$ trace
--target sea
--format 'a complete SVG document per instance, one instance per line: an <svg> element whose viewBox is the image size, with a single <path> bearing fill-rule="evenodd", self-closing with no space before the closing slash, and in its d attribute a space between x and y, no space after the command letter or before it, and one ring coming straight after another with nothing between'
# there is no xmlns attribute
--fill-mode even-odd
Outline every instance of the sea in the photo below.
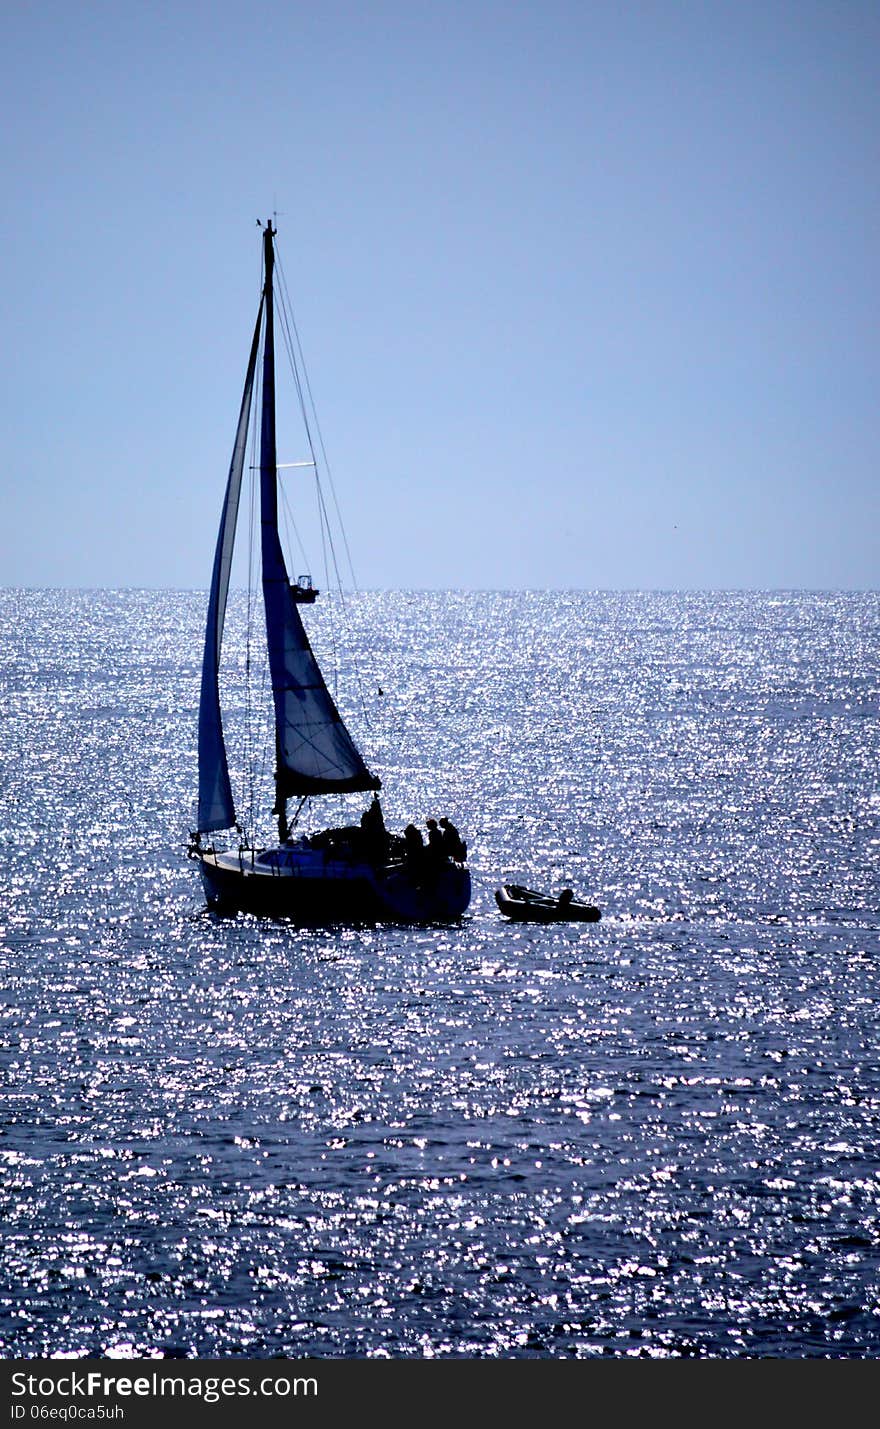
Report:
<svg viewBox="0 0 880 1429"><path fill-rule="evenodd" d="M382 785L389 828L447 814L468 844L474 896L465 917L449 926L314 927L209 913L186 845L195 820L196 725L206 593L198 591L0 591L0 1041L0 1354L7 1358L878 1358L880 1344L880 595L876 592L362 592L320 601L304 615L344 717ZM266 697L247 627L248 596L236 591L228 614L227 729L240 821L256 838L271 835L271 735L245 732ZM567 886L603 911L598 924L517 925L504 920L493 895L507 881L554 893ZM306 805L301 828L352 821L364 799Z"/></svg>

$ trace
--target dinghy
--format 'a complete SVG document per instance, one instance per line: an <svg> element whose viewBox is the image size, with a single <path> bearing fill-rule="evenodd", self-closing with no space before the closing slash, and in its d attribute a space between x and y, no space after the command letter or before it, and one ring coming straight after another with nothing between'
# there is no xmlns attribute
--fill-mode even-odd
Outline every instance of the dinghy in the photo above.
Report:
<svg viewBox="0 0 880 1429"><path fill-rule="evenodd" d="M516 885L505 885L494 893L499 908L504 915L513 920L543 923L566 921L597 922L601 917L600 908L575 901L571 890L563 890L558 898Z"/></svg>

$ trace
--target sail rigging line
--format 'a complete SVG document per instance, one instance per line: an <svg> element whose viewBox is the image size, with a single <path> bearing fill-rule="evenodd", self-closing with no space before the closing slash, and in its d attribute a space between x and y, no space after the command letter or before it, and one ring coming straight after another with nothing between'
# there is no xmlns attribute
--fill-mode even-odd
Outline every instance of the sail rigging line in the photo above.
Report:
<svg viewBox="0 0 880 1429"><path fill-rule="evenodd" d="M368 791L381 787L381 781L369 771L326 686L293 596L278 531L278 482L276 437L273 275L275 229L269 221L263 231L266 276L260 462L262 582L275 721L275 802L272 813L277 817L279 842L285 843L289 830L286 814L287 800L300 794Z"/></svg>
<svg viewBox="0 0 880 1429"><path fill-rule="evenodd" d="M326 588L334 585L338 593L346 629L350 638L352 630L333 534L333 526L328 512L304 400L303 387L304 382L318 438L324 467L333 499L338 523L347 558L353 588L356 592L358 587L346 531L335 488L300 338L282 264L277 258L281 280L280 309L288 357L295 375L300 402L315 469L316 492ZM370 717L364 692L359 661L355 660L354 667L362 716L368 728ZM334 690L338 689L338 659L334 628ZM328 550L332 559L333 578L332 582Z"/></svg>
<svg viewBox="0 0 880 1429"><path fill-rule="evenodd" d="M332 529L319 477L316 471L316 497L318 505L324 565L327 570L327 582L329 586L329 571L328 548L332 560L341 612L350 648L355 648L351 621L332 536ZM370 728L370 718L364 692L359 659L354 659L353 666L362 716L366 725ZM334 631L334 658L336 661L335 638ZM338 675L338 660L335 668Z"/></svg>
<svg viewBox="0 0 880 1429"><path fill-rule="evenodd" d="M360 593L346 530L318 415L281 257L276 248L275 261L280 277L279 305L289 360L294 371L313 459L315 454L304 406L303 391L299 376L300 367L313 418L323 462L348 565L348 569L354 593ZM320 479L320 468L315 460L315 470L322 534L326 531L333 560L333 567L347 632L351 638L352 629L345 597L344 588L332 535L332 527ZM355 661L355 672L362 715L368 728L371 724L370 712L364 690L359 662ZM325 585L331 586L326 551L324 555ZM373 683L379 689L374 665L370 672ZM294 351L294 343L299 356L299 364Z"/></svg>
<svg viewBox="0 0 880 1429"><path fill-rule="evenodd" d="M353 649L352 628L333 532L333 525L327 505L321 480L321 464L326 474L347 559L353 590L357 593L358 587L346 531L331 471L297 324L281 260L276 245L274 262L280 278L277 310L285 347L296 388L303 422L315 473L316 495L326 589L334 587L338 594L346 631ZM365 693L359 660L355 659L353 663L361 714L367 727L371 728L371 719ZM331 636L333 655L334 695L338 695L339 661L335 626L331 623ZM309 416L310 411L318 440L323 463L318 463Z"/></svg>
<svg viewBox="0 0 880 1429"><path fill-rule="evenodd" d="M246 697L246 716L244 720L243 761L251 832L256 832L256 804L269 779L271 732L271 700L265 700L269 678L266 661L259 660L259 680L255 679L253 650L256 637L257 612L256 591L259 585L260 545L256 538L257 526L261 526L259 470L260 462L256 452L262 437L257 435L260 424L255 422L251 425L249 568L247 576ZM253 384L251 410L263 408L263 386L264 364L259 362ZM302 740L304 747L312 747L317 756L327 756L327 749L321 750L313 736ZM267 720L256 719L256 683L260 684L259 707L266 710ZM263 289L266 289L266 267L263 267ZM320 690L320 674L312 689ZM266 326L263 330L263 350L266 345ZM285 503L288 494L281 489ZM276 491L279 485L276 466ZM312 453L311 435L307 432Z"/></svg>
<svg viewBox="0 0 880 1429"><path fill-rule="evenodd" d="M326 465L326 455L301 343L283 270L276 248L275 262L281 281L278 293L278 317L290 368L296 388L300 410L315 476L317 505L325 588L329 598L332 588L338 591L344 613L345 607L342 580L321 486L320 471L309 416L310 409ZM339 655L335 623L331 619L329 623L332 658L334 698L338 698L339 682ZM327 553L328 545L332 558L332 572ZM282 502L286 501L286 492L282 486ZM344 528L340 517L340 527L345 541Z"/></svg>
<svg viewBox="0 0 880 1429"><path fill-rule="evenodd" d="M326 538L332 557L337 590L341 609L350 648L356 648L353 627L332 536L332 525L320 480L318 469L316 468L317 499L319 507L319 515L322 537L326 534ZM362 716L367 727L371 728L371 717L365 694L362 676L360 659L355 659L353 663L354 673ZM327 568L326 545L324 551L324 563ZM375 681L375 672L373 667L371 673ZM329 586L329 572L326 580Z"/></svg>
<svg viewBox="0 0 880 1429"><path fill-rule="evenodd" d="M332 473L312 392L299 334L283 268L280 258L276 251L276 260L281 280L280 303L285 319L289 316L289 321L300 357L300 362L313 416L325 470L327 474L346 553L353 589L357 591L358 587L346 531L335 490Z"/></svg>
<svg viewBox="0 0 880 1429"><path fill-rule="evenodd" d="M319 520L324 558L325 586L329 588L332 583L342 594L343 584L320 478L320 470L311 429L310 412L319 440L323 462L332 490L332 479L300 339L281 266L276 253L276 260L282 280L282 290L279 294L278 315L286 351L296 388L307 440L315 473ZM345 530L337 504L337 517L344 544L348 548ZM326 552L328 543L333 560L333 580ZM356 589L356 582L349 552L352 581Z"/></svg>
<svg viewBox="0 0 880 1429"><path fill-rule="evenodd" d="M353 647L352 628L333 531L333 524L327 504L321 479L321 467L325 471L333 500L337 521L348 561L353 590L357 593L358 587L345 528L321 430L298 330L280 262L275 254L285 291L280 295L279 312L286 350L296 386L315 473L316 497L325 581L328 592L332 586L338 594L346 631ZM371 727L371 717L365 694L359 660L354 660L354 670L361 713L367 728ZM309 403L318 437L322 459L321 465L317 459L306 408L304 392L308 393ZM339 664L335 629L331 624L331 636L333 645L334 695L338 690Z"/></svg>
<svg viewBox="0 0 880 1429"><path fill-rule="evenodd" d="M291 552L295 544L298 548L301 557L304 564L309 567L310 561L300 534L286 488L279 479L279 490L281 498L281 504L284 520L288 548ZM293 534L293 540L291 536L291 530Z"/></svg>

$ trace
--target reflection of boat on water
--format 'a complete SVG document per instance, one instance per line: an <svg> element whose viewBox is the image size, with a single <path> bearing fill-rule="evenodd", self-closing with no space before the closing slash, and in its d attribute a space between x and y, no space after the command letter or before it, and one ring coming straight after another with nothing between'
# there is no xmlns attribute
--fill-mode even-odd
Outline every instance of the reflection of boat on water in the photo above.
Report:
<svg viewBox="0 0 880 1429"><path fill-rule="evenodd" d="M500 911L512 920L544 923L565 921L596 922L600 920L601 913L598 907L577 902L573 897L571 890L565 890L556 898L516 885L504 885L502 889L496 890L495 897Z"/></svg>
<svg viewBox="0 0 880 1429"><path fill-rule="evenodd" d="M214 560L203 658L198 736L199 787L197 828L188 851L198 863L208 904L213 908L285 916L302 921L351 922L387 919L414 922L454 919L468 907L471 889L465 849L412 848L400 837L387 832L376 792L381 782L367 767L331 696L308 638L298 607L313 603L317 595L308 576L290 582L279 535L276 437L273 279L275 230L270 220L263 231L264 283L253 338ZM262 340L259 480L262 583L269 671L274 705L276 846L259 848L239 829L229 773L220 702L220 655L252 401ZM314 796L374 793L358 824L297 835L296 828L303 805ZM240 834L236 848L218 848L212 836L234 828ZM288 820L288 800L300 800L292 820ZM301 402L304 385L294 371ZM290 464L316 466L313 447L311 462ZM284 326L290 352L289 323Z"/></svg>

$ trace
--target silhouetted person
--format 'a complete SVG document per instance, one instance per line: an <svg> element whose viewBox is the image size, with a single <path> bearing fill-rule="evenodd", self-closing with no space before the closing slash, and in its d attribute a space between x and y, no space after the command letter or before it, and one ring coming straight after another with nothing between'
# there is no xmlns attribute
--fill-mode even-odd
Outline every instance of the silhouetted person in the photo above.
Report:
<svg viewBox="0 0 880 1429"><path fill-rule="evenodd" d="M456 861L463 862L466 857L466 848L461 839L457 829L448 818L442 817L439 821L439 825L442 831L442 844L443 850L447 856Z"/></svg>
<svg viewBox="0 0 880 1429"><path fill-rule="evenodd" d="M374 794L372 802L364 811L361 816L360 822L365 838L368 857L377 861L384 859L387 849L387 834L384 818L378 796Z"/></svg>
<svg viewBox="0 0 880 1429"><path fill-rule="evenodd" d="M567 888L562 890L558 897L558 906L563 909L568 907L573 901L573 890Z"/></svg>
<svg viewBox="0 0 880 1429"><path fill-rule="evenodd" d="M424 841L421 832L414 824L410 823L404 830L405 856L407 864L413 868L418 868L424 856Z"/></svg>
<svg viewBox="0 0 880 1429"><path fill-rule="evenodd" d="M443 836L435 819L429 818L426 822L426 826L428 830L428 852L431 857L438 861L444 857L445 853L443 845Z"/></svg>

